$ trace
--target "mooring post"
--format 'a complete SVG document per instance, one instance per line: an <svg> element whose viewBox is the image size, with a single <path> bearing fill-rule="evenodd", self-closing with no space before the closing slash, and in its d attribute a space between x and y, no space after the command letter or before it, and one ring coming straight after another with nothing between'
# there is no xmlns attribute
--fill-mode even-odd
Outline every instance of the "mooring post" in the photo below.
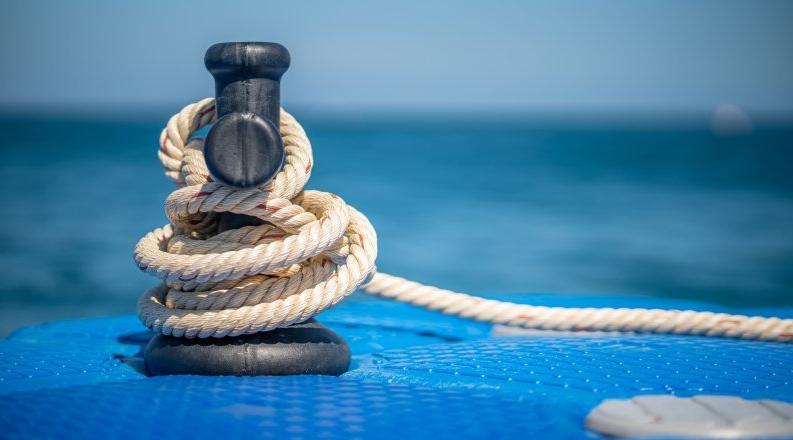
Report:
<svg viewBox="0 0 793 440"><path fill-rule="evenodd" d="M205 58L206 67L215 79L217 120L209 131L204 147L205 162L214 181L238 188L247 188L263 185L279 172L284 162L284 147L279 128L280 102L280 80L290 63L289 51L279 43L217 43L208 49ZM350 360L349 348L344 340L326 327L312 319L305 322L267 332L233 337L198 339L188 339L159 335L151 339L144 352L147 371L153 375L182 374L217 375L280 375L303 374L338 375L347 371ZM219 231L263 223L259 218L231 213L222 213L219 222Z"/></svg>

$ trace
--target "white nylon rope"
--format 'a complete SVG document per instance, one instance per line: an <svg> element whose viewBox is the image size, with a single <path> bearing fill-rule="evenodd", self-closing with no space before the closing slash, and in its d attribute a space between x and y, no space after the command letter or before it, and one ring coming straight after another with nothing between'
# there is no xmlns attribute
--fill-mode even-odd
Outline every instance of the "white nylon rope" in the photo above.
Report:
<svg viewBox="0 0 793 440"><path fill-rule="evenodd" d="M158 155L168 177L180 187L168 196L164 208L171 223L144 236L135 247L135 261L142 270L164 281L140 297L137 314L146 326L163 334L191 338L223 337L260 332L301 322L335 305L359 287L368 293L473 320L532 329L641 332L702 335L793 342L793 319L755 317L706 312L638 309L542 307L491 300L428 286L376 271L377 236L367 218L334 194L304 189L313 167L311 145L300 124L289 114L281 109L280 128L285 148L285 166L270 182L255 188L237 189L212 181L203 158L203 139L191 134L215 119L214 99L208 98L185 107L170 119L161 135ZM249 226L217 233L217 216L222 211L254 216L269 223L259 226Z"/></svg>

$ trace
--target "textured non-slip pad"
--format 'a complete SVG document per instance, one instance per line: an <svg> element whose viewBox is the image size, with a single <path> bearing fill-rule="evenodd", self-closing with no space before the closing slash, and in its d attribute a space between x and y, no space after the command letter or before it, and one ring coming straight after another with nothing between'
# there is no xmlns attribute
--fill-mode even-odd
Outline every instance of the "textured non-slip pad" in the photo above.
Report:
<svg viewBox="0 0 793 440"><path fill-rule="evenodd" d="M340 377L297 376L279 377L220 377L174 376L148 378L140 372L140 353L151 335L131 316L57 322L19 330L0 345L0 438L109 436L119 438L227 438L244 437L311 438L545 438L594 437L583 425L587 413L605 399L650 394L667 394L685 397L704 394L734 395L749 399L793 400L793 347L788 344L683 336L493 331L491 326L449 317L383 300L356 296L320 316L319 320L347 340L353 353L351 370ZM548 305L708 308L700 304L633 298L518 295L498 298ZM791 316L791 309L770 311L730 311Z"/></svg>

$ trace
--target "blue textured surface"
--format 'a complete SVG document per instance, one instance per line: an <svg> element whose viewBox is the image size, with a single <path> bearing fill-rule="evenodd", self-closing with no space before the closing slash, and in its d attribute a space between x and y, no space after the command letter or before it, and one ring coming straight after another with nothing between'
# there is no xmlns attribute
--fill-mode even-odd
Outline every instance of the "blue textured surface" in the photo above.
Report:
<svg viewBox="0 0 793 440"><path fill-rule="evenodd" d="M448 317L388 301L355 297L319 318L349 341L354 356L352 370L341 377L146 377L138 372L140 351L150 336L133 316L58 322L19 330L0 345L0 438L104 437L127 438L153 437L164 438L276 437L281 438L418 438L549 437L564 438L595 437L584 430L582 421L590 409L605 398L664 393L686 396L705 393L793 401L793 348L787 344L678 336L601 334L538 333L520 336L493 336L490 326ZM515 296L505 298L547 305L675 307L680 308L709 308L697 303L666 302L642 298ZM792 310L773 310L776 315L792 316ZM773 311L747 310L743 313L769 314Z"/></svg>

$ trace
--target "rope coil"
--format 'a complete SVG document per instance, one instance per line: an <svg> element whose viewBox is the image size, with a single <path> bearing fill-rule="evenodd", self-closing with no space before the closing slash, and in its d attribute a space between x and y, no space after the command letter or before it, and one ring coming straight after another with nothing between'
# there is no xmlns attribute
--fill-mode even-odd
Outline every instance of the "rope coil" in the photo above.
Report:
<svg viewBox="0 0 793 440"><path fill-rule="evenodd" d="M288 113L281 109L280 128L285 148L285 165L274 178L259 187L242 189L229 187L213 181L204 162L202 138L191 135L215 119L214 99L208 98L189 105L171 118L160 136L159 158L167 176L179 187L166 198L165 209L170 224L146 234L135 247L134 258L140 269L164 281L143 294L138 301L138 314L145 326L167 335L190 338L224 337L255 333L302 322L338 303L361 286L368 293L464 318L517 327L552 330L621 331L685 334L793 342L793 320L706 312L636 309L542 307L491 300L424 285L376 271L377 235L367 218L334 194L305 189L313 164L311 145L301 125ZM217 213L229 212L256 217L268 223L217 232Z"/></svg>

